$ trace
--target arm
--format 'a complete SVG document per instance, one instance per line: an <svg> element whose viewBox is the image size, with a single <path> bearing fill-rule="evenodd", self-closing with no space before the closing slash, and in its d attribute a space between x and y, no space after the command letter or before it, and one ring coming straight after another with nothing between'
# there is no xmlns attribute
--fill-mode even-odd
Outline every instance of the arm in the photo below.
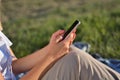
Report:
<svg viewBox="0 0 120 80"><path fill-rule="evenodd" d="M21 80L28 80L29 77L29 80L41 80L41 79L45 73L48 69L49 66L57 60L63 56L67 53L69 52L69 47L71 43L71 41L73 41L75 37L73 37L73 34L76 35L74 33L70 36L66 39L60 42L59 42L61 39L59 35L58 37L58 33L60 36L60 32L62 31L59 31L53 34L51 39L50 42L47 47L49 47L47 49L48 53L45 57L40 60L37 65L34 66L26 75L21 78Z"/></svg>
<svg viewBox="0 0 120 80"><path fill-rule="evenodd" d="M33 68L34 64L35 65L44 58L46 58L44 57L48 54L47 50L48 51L47 47L48 48L47 46L33 53L32 54L19 59L14 59L12 63L13 72L16 74L20 74L19 73L28 71Z"/></svg>
<svg viewBox="0 0 120 80"><path fill-rule="evenodd" d="M32 68L34 69L32 69L24 76L19 80L39 80L39 78L41 78L45 73L43 72L46 72L46 69L50 64L51 63L55 60L51 57L47 56L45 57L47 58L42 59L37 65Z"/></svg>
<svg viewBox="0 0 120 80"><path fill-rule="evenodd" d="M40 65L38 66L42 66L42 63L44 65L42 61L44 61L45 63L44 59L46 59L46 55L47 57L49 53L50 55L48 56L53 55L54 55L54 54L59 52L60 55L58 57L62 55L63 55L64 54L61 54L62 53L66 54L65 53L65 51L67 51L68 48L67 48L67 49L63 47L64 45L66 47L67 44L67 47L69 47L68 45L74 40L74 38L70 39L72 38L69 38L59 43L58 42L60 38L60 37L64 32L65 31L61 30L59 31L58 31L52 35L50 42L47 46L37 51L32 54L22 58L18 59L14 59L12 65L14 74L15 73L16 74L27 71L31 70L33 67L39 63ZM47 60L46 63L49 65L51 62L53 62L53 60L51 61L48 60L49 62L49 64L48 64ZM66 49L67 50L64 50L62 49ZM61 52L60 50L61 48ZM12 54L12 51L11 52Z"/></svg>

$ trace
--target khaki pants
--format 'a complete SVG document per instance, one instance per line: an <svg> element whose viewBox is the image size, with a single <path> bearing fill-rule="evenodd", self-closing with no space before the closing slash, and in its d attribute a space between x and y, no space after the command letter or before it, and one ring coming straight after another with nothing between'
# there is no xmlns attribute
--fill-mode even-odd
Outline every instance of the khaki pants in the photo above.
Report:
<svg viewBox="0 0 120 80"><path fill-rule="evenodd" d="M43 80L120 80L120 74L113 70L107 66L105 65L93 58L88 54L73 46L71 46L71 48L70 53L66 55L55 63L52 68L51 67L47 73L46 73L42 79Z"/></svg>

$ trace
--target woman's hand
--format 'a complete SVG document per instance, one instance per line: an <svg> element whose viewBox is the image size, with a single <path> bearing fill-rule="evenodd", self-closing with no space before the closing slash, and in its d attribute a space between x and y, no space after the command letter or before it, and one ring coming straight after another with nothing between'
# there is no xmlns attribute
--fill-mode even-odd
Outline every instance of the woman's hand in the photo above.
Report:
<svg viewBox="0 0 120 80"><path fill-rule="evenodd" d="M69 52L70 45L71 45L76 36L75 31L72 32L68 37L61 41L62 37L65 32L64 30L58 30L57 32L53 33L52 38L51 36L50 43L48 45L48 49L49 53L48 56L51 56L55 59L57 59L61 57Z"/></svg>

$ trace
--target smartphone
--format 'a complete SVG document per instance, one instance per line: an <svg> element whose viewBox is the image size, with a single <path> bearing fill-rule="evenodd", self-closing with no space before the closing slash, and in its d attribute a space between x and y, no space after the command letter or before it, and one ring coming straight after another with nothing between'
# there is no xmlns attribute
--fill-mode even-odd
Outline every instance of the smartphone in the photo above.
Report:
<svg viewBox="0 0 120 80"><path fill-rule="evenodd" d="M80 21L79 20L75 20L74 22L70 27L65 33L63 36L62 40L63 40L67 37L68 37L70 33L74 30L80 25Z"/></svg>

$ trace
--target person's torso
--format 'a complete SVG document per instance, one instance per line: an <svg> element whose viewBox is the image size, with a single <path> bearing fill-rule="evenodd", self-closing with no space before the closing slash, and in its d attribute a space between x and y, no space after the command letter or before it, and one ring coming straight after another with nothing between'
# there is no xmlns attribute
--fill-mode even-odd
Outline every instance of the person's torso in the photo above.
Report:
<svg viewBox="0 0 120 80"><path fill-rule="evenodd" d="M12 61L12 56L10 54L9 47L6 42L8 41L4 41L6 40L2 38L4 38L2 33L2 36L0 32L0 71L5 79L6 80L15 80L14 73L13 75L12 69L12 65L11 67Z"/></svg>

